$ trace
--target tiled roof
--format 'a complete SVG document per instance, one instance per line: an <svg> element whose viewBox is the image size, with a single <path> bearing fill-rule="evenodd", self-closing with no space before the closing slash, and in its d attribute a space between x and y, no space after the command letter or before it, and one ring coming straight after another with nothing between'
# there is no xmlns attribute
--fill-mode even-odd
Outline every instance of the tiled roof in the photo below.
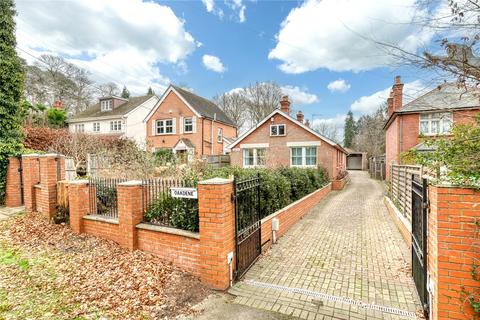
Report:
<svg viewBox="0 0 480 320"><path fill-rule="evenodd" d="M480 91L470 87L466 89L458 86L457 84L449 83L445 83L404 105L397 113L417 112L438 110L457 109L480 107Z"/></svg>
<svg viewBox="0 0 480 320"><path fill-rule="evenodd" d="M98 102L94 105L90 107L86 110L80 113L73 116L70 120L73 121L82 119L87 118L92 118L110 116L121 116L126 114L145 102L154 95L146 95L144 96L132 97L125 103L119 106L114 108L110 111L103 111L102 113L100 106L100 102Z"/></svg>
<svg viewBox="0 0 480 320"><path fill-rule="evenodd" d="M234 126L236 126L234 122L215 104L211 101L179 87L171 85L190 105L196 111L201 115L207 118L214 119L214 118L219 121Z"/></svg>

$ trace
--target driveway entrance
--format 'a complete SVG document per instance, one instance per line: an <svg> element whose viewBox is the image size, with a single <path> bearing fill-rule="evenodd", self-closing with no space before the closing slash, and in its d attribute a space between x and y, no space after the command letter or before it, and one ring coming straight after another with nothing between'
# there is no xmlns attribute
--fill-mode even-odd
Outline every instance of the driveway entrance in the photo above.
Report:
<svg viewBox="0 0 480 320"><path fill-rule="evenodd" d="M268 251L246 274L244 279L228 291L236 296L235 302L256 308L274 311L304 319L412 319L421 307L411 275L410 262L410 251L389 216L383 202L383 187L379 182L369 178L365 171L350 172L351 182L343 191L333 192L301 220Z"/></svg>

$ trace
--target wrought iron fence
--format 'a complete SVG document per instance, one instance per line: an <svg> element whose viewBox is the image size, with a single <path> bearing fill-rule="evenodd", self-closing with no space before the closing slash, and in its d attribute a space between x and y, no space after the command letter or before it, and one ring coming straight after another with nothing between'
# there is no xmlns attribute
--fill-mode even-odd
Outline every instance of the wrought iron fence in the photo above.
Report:
<svg viewBox="0 0 480 320"><path fill-rule="evenodd" d="M99 178L89 178L89 204L90 214L94 214L99 215L110 218L118 219L118 209L117 186L120 183L127 181L127 179Z"/></svg>
<svg viewBox="0 0 480 320"><path fill-rule="evenodd" d="M199 232L198 202L198 198L176 198L171 195L172 188L196 188L196 183L191 182L179 179L149 179L143 181L143 199L142 199L144 215L144 222L157 225L171 227L195 232Z"/></svg>

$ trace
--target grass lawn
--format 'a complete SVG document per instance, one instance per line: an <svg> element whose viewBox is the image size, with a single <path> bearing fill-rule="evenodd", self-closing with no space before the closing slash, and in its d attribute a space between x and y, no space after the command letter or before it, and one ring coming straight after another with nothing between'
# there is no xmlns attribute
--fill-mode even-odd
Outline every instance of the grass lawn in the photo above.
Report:
<svg viewBox="0 0 480 320"><path fill-rule="evenodd" d="M128 252L113 242L86 235L74 235L67 226L53 225L33 214L24 215L0 222L0 319L170 319L178 315L191 313L191 307L205 298L210 292L195 278L175 268L154 256L140 251Z"/></svg>

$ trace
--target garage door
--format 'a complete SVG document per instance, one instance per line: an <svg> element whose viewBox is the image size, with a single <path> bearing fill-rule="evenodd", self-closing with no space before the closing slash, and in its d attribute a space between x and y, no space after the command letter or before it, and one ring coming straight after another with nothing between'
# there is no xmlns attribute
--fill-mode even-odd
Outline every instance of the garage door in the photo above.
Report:
<svg viewBox="0 0 480 320"><path fill-rule="evenodd" d="M350 170L362 170L362 155L351 155L347 157L347 169Z"/></svg>

